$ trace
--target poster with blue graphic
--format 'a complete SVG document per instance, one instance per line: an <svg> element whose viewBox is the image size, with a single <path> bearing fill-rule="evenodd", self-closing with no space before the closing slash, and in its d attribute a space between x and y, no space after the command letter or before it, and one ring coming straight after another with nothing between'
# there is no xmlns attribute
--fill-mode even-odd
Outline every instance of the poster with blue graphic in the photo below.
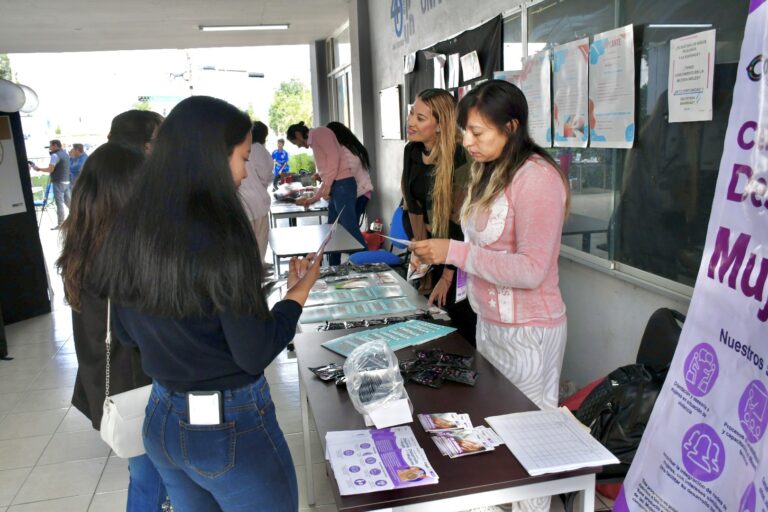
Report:
<svg viewBox="0 0 768 512"><path fill-rule="evenodd" d="M589 85L588 124L590 135L590 146L604 148L630 148L633 144L635 132L635 104L634 83L635 77L633 31L633 25L627 26L595 35L590 46L589 63Z"/></svg>
<svg viewBox="0 0 768 512"><path fill-rule="evenodd" d="M768 0L752 0L741 50L731 110L702 260L688 315L666 379L621 492L614 506L614 511L755 511L768 509L768 438L765 434L768 423L768 328L768 207L768 154L765 150L764 135L768 129L768 78L760 71L768 50Z"/></svg>
<svg viewBox="0 0 768 512"><path fill-rule="evenodd" d="M552 110L555 133L554 142L556 147L586 147L588 143L587 109L588 95L588 63L589 45L588 38L575 41L558 46L553 49L553 105Z"/></svg>
<svg viewBox="0 0 768 512"><path fill-rule="evenodd" d="M543 147L551 147L553 142L550 87L551 77L550 51L546 50L523 59L523 68L519 76L519 85L527 100L529 107L529 117L528 122L530 135L536 143Z"/></svg>

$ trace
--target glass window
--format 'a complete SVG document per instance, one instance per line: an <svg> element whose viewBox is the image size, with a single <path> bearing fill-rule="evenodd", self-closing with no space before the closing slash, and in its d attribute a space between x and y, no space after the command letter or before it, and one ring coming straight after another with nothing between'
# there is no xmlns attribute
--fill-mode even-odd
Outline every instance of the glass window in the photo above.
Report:
<svg viewBox="0 0 768 512"><path fill-rule="evenodd" d="M504 19L503 26L503 70L513 71L522 69L522 64L521 60L523 56L521 14L517 13Z"/></svg>
<svg viewBox="0 0 768 512"><path fill-rule="evenodd" d="M334 62L334 68L336 68L351 64L351 49L349 28L345 28L337 37L333 38Z"/></svg>

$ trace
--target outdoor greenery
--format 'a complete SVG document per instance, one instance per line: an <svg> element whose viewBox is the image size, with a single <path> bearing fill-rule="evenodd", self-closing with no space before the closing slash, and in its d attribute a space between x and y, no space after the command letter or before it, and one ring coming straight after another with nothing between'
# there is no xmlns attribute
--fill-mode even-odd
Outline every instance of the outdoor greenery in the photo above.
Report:
<svg viewBox="0 0 768 512"><path fill-rule="evenodd" d="M12 81L12 72L9 58L7 54L0 54L0 79L4 79L7 80Z"/></svg>
<svg viewBox="0 0 768 512"><path fill-rule="evenodd" d="M311 127L312 114L312 102L310 90L299 79L292 79L286 82L282 82L279 87L274 96L273 101L269 109L269 120L268 124L272 132L276 134L284 134L289 126L300 121L304 121L307 125Z"/></svg>
<svg viewBox="0 0 768 512"><path fill-rule="evenodd" d="M315 164L313 156L309 154L305 153L300 153L293 155L289 155L289 164L291 173L297 173L301 170L305 170L313 172L315 171Z"/></svg>
<svg viewBox="0 0 768 512"><path fill-rule="evenodd" d="M132 108L138 110L147 111L152 110L151 106L148 100L149 99L146 99L142 101L138 101L133 104Z"/></svg>

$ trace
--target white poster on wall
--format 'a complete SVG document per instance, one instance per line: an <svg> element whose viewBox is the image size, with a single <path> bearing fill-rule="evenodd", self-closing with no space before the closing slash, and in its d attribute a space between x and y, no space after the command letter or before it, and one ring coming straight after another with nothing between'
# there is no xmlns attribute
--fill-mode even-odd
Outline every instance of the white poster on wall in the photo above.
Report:
<svg viewBox="0 0 768 512"><path fill-rule="evenodd" d="M765 211L768 158L759 141L768 119L768 79L752 73L749 65L768 50L768 3L764 0L752 0L742 45L731 109L702 259L691 302L671 366L615 506L614 512L658 510L736 512L768 510L768 387L768 288L768 216Z"/></svg>
<svg viewBox="0 0 768 512"><path fill-rule="evenodd" d="M22 188L20 180L18 164L9 117L7 116L0 116L0 216L22 213L26 211Z"/></svg>
<svg viewBox="0 0 768 512"><path fill-rule="evenodd" d="M715 29L676 39L670 41L669 77L668 84L669 122L712 121L712 95L714 75L715 41Z"/></svg>
<svg viewBox="0 0 768 512"><path fill-rule="evenodd" d="M473 50L473 51L460 57L463 79L464 83L479 77L482 75L482 72L477 51Z"/></svg>
<svg viewBox="0 0 768 512"><path fill-rule="evenodd" d="M448 88L457 88L460 84L460 54L455 53L448 56L449 77L448 84Z"/></svg>
<svg viewBox="0 0 768 512"><path fill-rule="evenodd" d="M545 50L534 55L523 59L523 68L520 74L520 87L526 98L529 108L529 133L535 142L544 147L552 147L552 118L550 89L551 75L550 50Z"/></svg>
<svg viewBox="0 0 768 512"><path fill-rule="evenodd" d="M634 84L635 74L634 57L633 26L629 25L624 27L595 35L590 46L589 71L589 89L588 122L590 134L590 146L605 148L630 148L633 144L635 133L635 103Z"/></svg>
<svg viewBox="0 0 768 512"><path fill-rule="evenodd" d="M555 47L553 51L553 117L555 133L554 142L556 147L586 147L588 142L587 110L588 98L588 63L589 45L588 38L578 40Z"/></svg>

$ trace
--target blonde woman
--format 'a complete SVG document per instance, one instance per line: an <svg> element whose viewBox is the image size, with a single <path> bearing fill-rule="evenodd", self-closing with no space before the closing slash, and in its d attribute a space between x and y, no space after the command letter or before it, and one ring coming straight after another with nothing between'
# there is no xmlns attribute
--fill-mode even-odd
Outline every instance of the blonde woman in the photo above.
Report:
<svg viewBox="0 0 768 512"><path fill-rule="evenodd" d="M466 150L462 147L456 121L456 101L450 93L441 89L426 89L419 94L409 113L407 123L408 143L405 147L401 187L410 226L406 222L406 228L412 240L425 240L429 238L448 238L463 240L459 218L469 179L469 166ZM476 322L476 316L466 300L456 303L456 268L451 265L437 265L420 282L420 291L429 297L429 302L444 308L450 316L452 325L458 329L461 335L474 345Z"/></svg>
<svg viewBox="0 0 768 512"><path fill-rule="evenodd" d="M411 247L418 261L432 263L452 263L469 274L469 299L478 316L477 349L540 408L557 407L559 379L567 336L565 308L558 285L558 257L562 227L569 203L569 188L565 178L551 157L529 137L527 124L528 108L523 92L508 82L494 80L485 83L470 92L459 104L459 124L464 130L463 143L475 161L467 199L461 213L466 241L440 239L414 243ZM517 502L512 510L537 511L549 510L549 497Z"/></svg>

